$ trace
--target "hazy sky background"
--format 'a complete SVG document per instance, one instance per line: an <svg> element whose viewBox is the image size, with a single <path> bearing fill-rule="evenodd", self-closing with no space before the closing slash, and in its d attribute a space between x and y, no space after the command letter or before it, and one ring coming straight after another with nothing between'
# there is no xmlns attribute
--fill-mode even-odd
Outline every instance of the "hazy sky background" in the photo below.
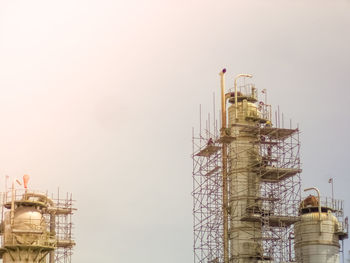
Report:
<svg viewBox="0 0 350 263"><path fill-rule="evenodd" d="M219 71L226 66L228 87L233 87L233 77L239 73L252 73L257 88L268 90L268 100L275 106L279 105L285 116L299 124L302 134L303 187L318 186L324 195L331 195L328 177L334 177L336 196L346 201L346 214L350 215L349 167L350 131L349 101L350 97L350 0L282 0L162 1L158 0L138 1L66 1L30 1L0 0L0 178L7 174L13 178L27 173L31 175L31 187L44 190L73 192L78 210L74 218L77 244L72 262L139 262L166 263L193 262L192 245L192 192L191 132L193 126L198 128L198 105L202 104L204 113L212 109L212 94L219 91Z"/></svg>

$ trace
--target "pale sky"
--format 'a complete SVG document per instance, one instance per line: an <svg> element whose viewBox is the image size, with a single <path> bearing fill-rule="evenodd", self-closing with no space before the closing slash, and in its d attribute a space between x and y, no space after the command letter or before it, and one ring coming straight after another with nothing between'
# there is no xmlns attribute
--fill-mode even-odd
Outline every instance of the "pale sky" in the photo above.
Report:
<svg viewBox="0 0 350 263"><path fill-rule="evenodd" d="M348 164L350 164L349 143L350 119L348 106L350 97L350 0L237 0L119 1L78 0L74 1L32 1L0 0L0 178L20 178L25 172L31 175L30 186L36 189L72 192L78 209L74 217L76 243L73 262L135 262L166 263L193 262L192 241L192 184L191 137L192 127L198 128L198 108L201 103L204 111L211 110L213 92L219 93L219 71L226 66L228 86L233 86L233 77L239 73L251 73L258 89L268 89L268 101L281 109L286 117L299 124L302 134L301 138L302 176L303 187L318 186L324 195L331 195L328 177L334 177L336 196L346 201L346 214L350 216L350 200Z"/></svg>

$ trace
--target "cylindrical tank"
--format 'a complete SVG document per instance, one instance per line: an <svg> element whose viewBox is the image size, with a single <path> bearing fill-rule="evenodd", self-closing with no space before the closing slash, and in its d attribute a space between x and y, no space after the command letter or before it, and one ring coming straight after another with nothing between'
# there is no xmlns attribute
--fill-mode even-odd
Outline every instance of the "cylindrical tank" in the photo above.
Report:
<svg viewBox="0 0 350 263"><path fill-rule="evenodd" d="M46 203L37 198L43 196L39 194L28 193L26 191L23 196L19 195L10 203L5 203L4 206L11 211L6 211L3 223L3 228L2 259L4 263L46 263L47 254L54 249L56 244L55 237L51 237L44 215L44 209L47 208Z"/></svg>
<svg viewBox="0 0 350 263"><path fill-rule="evenodd" d="M339 263L339 236L336 234L339 229L339 223L336 217L330 211L323 208L321 213L314 209L309 212L303 213L301 214L300 219L294 226L295 240L295 249L296 261L299 263Z"/></svg>
<svg viewBox="0 0 350 263"><path fill-rule="evenodd" d="M3 256L3 262L5 263L9 262L13 263L36 262L47 262L42 256L42 252L38 251L34 248L46 245L43 236L45 233L47 227L45 221L41 212L34 207L21 206L15 209L13 223L11 226L11 220L10 211L6 212L5 217L4 247L11 251L12 248L17 253L5 253Z"/></svg>
<svg viewBox="0 0 350 263"><path fill-rule="evenodd" d="M231 262L244 263L249 263L256 262L262 256L261 231L261 223L256 221L246 220L246 215L260 212L259 196L260 188L260 179L257 175L251 168L257 161L259 157L259 147L251 142L257 140L257 134L250 132L246 132L238 125L256 127L255 119L259 118L259 112L255 104L246 100L240 100L237 105L237 116L236 113L236 107L233 103L228 110L228 122L231 129L231 134L237 138L231 143L229 155L229 170L230 194L229 198L230 216L230 252Z"/></svg>

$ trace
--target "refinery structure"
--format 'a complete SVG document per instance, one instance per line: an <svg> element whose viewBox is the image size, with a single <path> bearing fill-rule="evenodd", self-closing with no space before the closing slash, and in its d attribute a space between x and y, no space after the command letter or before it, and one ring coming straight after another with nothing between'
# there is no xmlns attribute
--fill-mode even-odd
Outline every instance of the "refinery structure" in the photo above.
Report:
<svg viewBox="0 0 350 263"><path fill-rule="evenodd" d="M23 178L23 184L18 180L13 180L11 187L1 194L2 205L0 230L1 238L0 257L4 263L71 263L72 250L75 245L72 233L72 216L75 209L73 207L74 202L71 194L61 195L59 190L55 196L47 193L32 190L27 188L29 176L25 175Z"/></svg>
<svg viewBox="0 0 350 263"><path fill-rule="evenodd" d="M215 100L214 98L213 113L202 121L202 114L200 109L200 125L198 134L193 131L193 193L194 249L194 263L234 263L275 262L325 262L334 263L338 262L343 240L347 238L348 226L347 221L344 217L342 201L323 197L315 186L301 190L301 175L299 129L293 125L291 120L286 122L279 109L274 112L268 103L266 90L258 91L253 84L247 82L253 77L247 74L240 74L233 81L235 87L231 90L225 90L225 69L220 73L221 85L221 114L218 122L215 116ZM303 199L304 193L310 196Z"/></svg>

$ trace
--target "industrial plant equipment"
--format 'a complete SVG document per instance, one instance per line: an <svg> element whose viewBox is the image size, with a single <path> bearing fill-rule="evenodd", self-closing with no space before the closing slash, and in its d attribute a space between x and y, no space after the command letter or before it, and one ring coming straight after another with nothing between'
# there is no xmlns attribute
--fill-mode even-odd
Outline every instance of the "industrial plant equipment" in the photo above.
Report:
<svg viewBox="0 0 350 263"><path fill-rule="evenodd" d="M311 195L300 203L300 220L294 224L296 261L306 263L317 263L321 262L330 263L339 263L339 258L340 240L343 240L348 237L348 220L341 221L338 219L343 217L343 202L332 198L323 200L320 197L320 193L318 189L313 187L305 190L309 190L313 189L317 191L318 195L317 197Z"/></svg>
<svg viewBox="0 0 350 263"><path fill-rule="evenodd" d="M71 262L72 249L75 244L72 238L72 224L71 220L74 209L72 197L67 195L64 199L57 194L57 198L51 198L45 193L31 190L27 188L27 184L29 177L25 175L23 178L24 184L24 189L20 189L16 188L16 180L13 181L11 189L2 194L2 199L1 242L0 255L3 263L46 263Z"/></svg>
<svg viewBox="0 0 350 263"><path fill-rule="evenodd" d="M193 132L193 193L194 237L194 263L247 263L270 262L313 262L304 260L305 243L300 240L300 235L309 219L304 210L300 212L301 194L299 127L293 127L291 119L287 122L279 109L273 114L271 105L267 101L267 93L265 89L259 93L255 86L248 82L253 76L239 73L233 81L233 89L225 90L225 69L220 73L221 83L221 124L215 119L215 98L213 115L209 115L204 126L202 122L202 113L200 108L200 127L198 136ZM335 222L333 215L327 209L326 216L328 221ZM339 229L338 224L334 223L333 230ZM347 236L335 232L336 237ZM339 241L334 250L339 251ZM332 239L334 245L337 239ZM303 247L302 251L297 249Z"/></svg>

